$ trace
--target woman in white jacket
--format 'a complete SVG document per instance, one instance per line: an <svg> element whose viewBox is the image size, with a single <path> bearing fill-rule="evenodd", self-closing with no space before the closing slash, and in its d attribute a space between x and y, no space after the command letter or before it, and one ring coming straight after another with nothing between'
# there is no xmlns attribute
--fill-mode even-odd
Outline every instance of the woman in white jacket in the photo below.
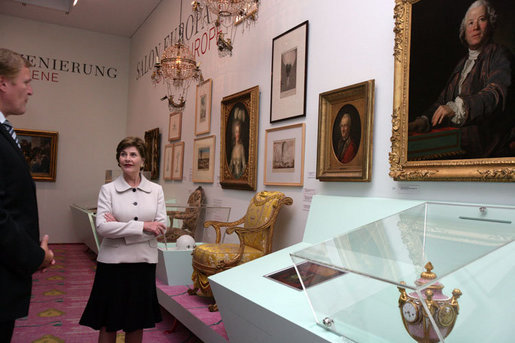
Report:
<svg viewBox="0 0 515 343"><path fill-rule="evenodd" d="M163 234L166 229L166 209L162 187L147 180L141 173L146 156L145 145L142 139L135 137L127 137L119 143L116 152L116 158L123 174L112 182L102 186L98 200L96 223L97 233L103 237L97 260L97 267L93 286L88 303L79 324L99 330L99 342L116 342L116 331L121 330L126 332L126 342L141 342L144 328L154 327L156 322L161 321L161 315L156 293L155 274L157 259L157 243L156 236Z"/></svg>

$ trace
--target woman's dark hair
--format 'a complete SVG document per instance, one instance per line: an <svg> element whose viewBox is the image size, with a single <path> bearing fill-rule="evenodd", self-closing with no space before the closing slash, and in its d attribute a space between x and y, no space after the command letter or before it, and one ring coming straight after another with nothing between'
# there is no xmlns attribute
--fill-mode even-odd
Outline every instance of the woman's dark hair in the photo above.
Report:
<svg viewBox="0 0 515 343"><path fill-rule="evenodd" d="M138 151L143 160L146 160L146 147L145 143L141 138L137 137L127 137L123 139L119 142L119 143L116 150L116 159L119 164L119 159L121 152L125 149L129 147L135 147Z"/></svg>

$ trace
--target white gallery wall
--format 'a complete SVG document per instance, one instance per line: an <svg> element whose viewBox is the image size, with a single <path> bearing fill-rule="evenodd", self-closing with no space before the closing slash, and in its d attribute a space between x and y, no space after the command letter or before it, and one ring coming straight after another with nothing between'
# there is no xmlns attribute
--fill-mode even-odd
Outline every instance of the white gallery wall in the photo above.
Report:
<svg viewBox="0 0 515 343"><path fill-rule="evenodd" d="M322 1L304 0L261 0L258 21L242 35L237 34L232 57L219 57L213 40L209 48L196 56L205 77L213 80L212 115L211 132L201 136L216 135L215 183L202 185L206 192L208 204L214 206L220 205L232 207L231 219L237 219L243 215L254 192L248 191L222 189L219 183L220 125L221 98L258 85L260 86L257 190L279 190L293 198L293 205L284 209L281 213L276 232L274 250L301 241L308 212L310 196L315 194L397 198L514 205L515 184L510 183L448 182L396 182L389 175L389 161L393 91L394 1L376 0L326 0ZM375 79L372 177L370 182L321 182L316 179L317 136L319 93L365 81ZM164 85L152 86L149 72L139 76L138 69L146 59L150 66L155 48L162 53L166 35L178 28L180 0L164 0L132 38L130 58L128 134L142 136L145 130L160 127L162 148L167 143L169 110L166 103L159 100L165 93ZM270 124L270 106L272 42L274 37L309 19L306 117ZM265 129L300 123L306 123L306 144L304 178L304 187L263 186ZM164 181L161 172L160 182L164 187L167 198L176 199L178 203L185 203L189 194L198 184L191 183L191 176L194 133L195 86L189 90L183 117L181 139L185 144L184 181ZM183 2L182 22L186 22L187 44L195 44L210 27L198 28L198 34L192 34L189 2Z"/></svg>
<svg viewBox="0 0 515 343"><path fill-rule="evenodd" d="M106 169L117 168L115 157L116 143L125 136L127 119L129 39L63 27L12 17L0 15L0 45L28 56L34 65L32 86L35 94L30 98L25 116L9 117L16 128L58 132L57 173L55 182L36 182L41 234L48 233L53 243L79 242L79 236L74 227L70 205L74 203L96 204L99 189L104 180ZM47 64L41 63L40 58Z"/></svg>

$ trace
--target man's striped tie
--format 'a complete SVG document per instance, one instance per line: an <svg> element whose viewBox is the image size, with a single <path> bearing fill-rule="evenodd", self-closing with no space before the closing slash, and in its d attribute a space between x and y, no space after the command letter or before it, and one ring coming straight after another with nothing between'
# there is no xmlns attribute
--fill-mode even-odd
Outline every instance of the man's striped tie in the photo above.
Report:
<svg viewBox="0 0 515 343"><path fill-rule="evenodd" d="M21 149L21 146L17 137L14 129L10 122L8 120L4 120L6 121L2 124L6 127L7 130L15 141L19 148Z"/></svg>

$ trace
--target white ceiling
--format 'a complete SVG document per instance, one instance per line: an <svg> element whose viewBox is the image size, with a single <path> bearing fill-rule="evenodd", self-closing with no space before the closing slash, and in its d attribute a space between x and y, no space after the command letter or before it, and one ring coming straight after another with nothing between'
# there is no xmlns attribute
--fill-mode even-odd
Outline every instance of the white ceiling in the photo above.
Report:
<svg viewBox="0 0 515 343"><path fill-rule="evenodd" d="M28 19L70 27L120 36L131 37L144 22L162 0L79 0L76 6L67 15L65 12L28 4L24 5L14 0L0 0L0 14Z"/></svg>

